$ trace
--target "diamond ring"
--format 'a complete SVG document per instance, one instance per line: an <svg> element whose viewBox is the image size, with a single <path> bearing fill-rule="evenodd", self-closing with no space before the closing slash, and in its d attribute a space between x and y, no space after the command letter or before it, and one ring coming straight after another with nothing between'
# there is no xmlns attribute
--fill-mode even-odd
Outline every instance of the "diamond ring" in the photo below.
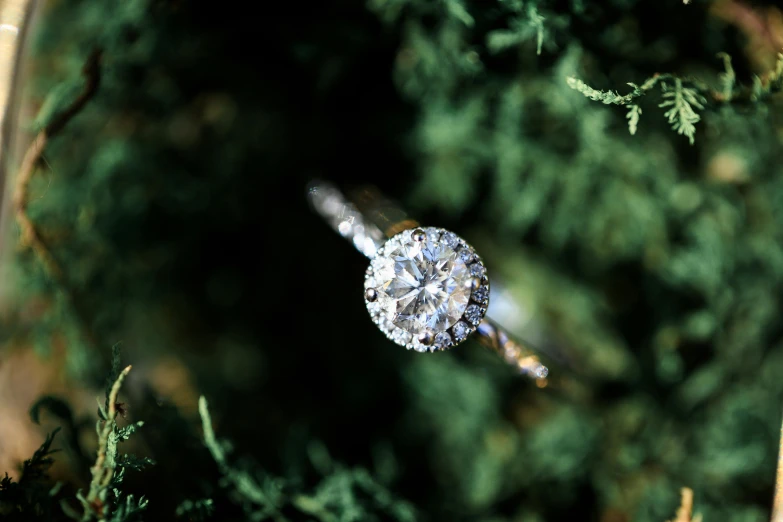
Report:
<svg viewBox="0 0 783 522"><path fill-rule="evenodd" d="M370 259L364 282L364 300L372 320L389 339L399 345L418 352L437 352L457 346L475 334L478 340L499 353L521 373L535 379L541 387L545 385L548 370L532 352L514 340L487 315L490 297L490 282L484 262L471 245L456 234L442 228L421 226L409 218L398 208L371 190L363 190L350 200L332 184L313 181L307 193L312 207L341 235L350 240L358 250Z"/></svg>

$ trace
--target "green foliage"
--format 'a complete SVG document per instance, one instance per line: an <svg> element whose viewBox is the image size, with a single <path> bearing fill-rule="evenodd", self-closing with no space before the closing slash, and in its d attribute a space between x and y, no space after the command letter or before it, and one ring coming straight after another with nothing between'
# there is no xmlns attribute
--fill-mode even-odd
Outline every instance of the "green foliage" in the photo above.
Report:
<svg viewBox="0 0 783 522"><path fill-rule="evenodd" d="M35 520L48 521L55 519L57 506L56 499L60 488L52 488L48 483L48 471L54 461L52 455L57 451L51 448L59 429L55 429L52 433L48 434L44 442L35 452L32 457L23 463L18 483L14 481L6 473L4 478L0 479L0 515L9 522Z"/></svg>
<svg viewBox="0 0 783 522"><path fill-rule="evenodd" d="M289 519L283 513L293 507L301 513L321 522L394 520L401 522L410 522L415 520L413 507L398 499L364 469L350 469L332 464L327 454L322 465L332 468L312 493L291 490L293 486L280 478L272 477L264 473L254 472L231 465L227 459L226 446L216 438L206 400L203 396L199 399L199 409L204 435L204 442L230 489L230 499L240 505L249 520L267 520L284 521Z"/></svg>
<svg viewBox="0 0 783 522"><path fill-rule="evenodd" d="M175 513L178 518L185 518L197 522L208 520L214 512L214 503L212 499L199 499L195 501L189 500L183 501L177 508Z"/></svg>

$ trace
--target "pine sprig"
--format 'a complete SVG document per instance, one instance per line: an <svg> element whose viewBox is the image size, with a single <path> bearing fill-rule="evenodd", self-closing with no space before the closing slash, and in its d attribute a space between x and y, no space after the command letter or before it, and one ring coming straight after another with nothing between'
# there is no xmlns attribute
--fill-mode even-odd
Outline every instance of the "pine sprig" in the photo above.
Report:
<svg viewBox="0 0 783 522"><path fill-rule="evenodd" d="M725 53L719 53L718 57L722 59L724 64L724 71L718 75L721 90L712 90L700 81L689 78L683 78L670 74L661 74L650 77L640 86L633 83L628 83L634 89L626 95L622 95L612 90L597 90L580 79L572 76L565 78L568 86L594 101L599 101L607 105L630 106L626 116L630 133L635 134L638 128L641 110L634 102L660 85L662 100L658 107L665 108L664 116L673 129L680 135L687 137L691 145L695 143L696 123L702 120L697 110L704 110L710 104L738 101L743 100L758 101L766 96L783 90L783 53L779 54L775 68L761 76L756 76L751 87L737 86L736 75L731 62L731 57Z"/></svg>
<svg viewBox="0 0 783 522"><path fill-rule="evenodd" d="M695 126L701 119L699 115L693 108L704 109L706 100L696 89L685 87L681 79L675 78L673 86L669 86L666 82L662 84L664 101L658 107L669 108L664 114L668 122L679 135L683 135L687 137L691 145L694 143L696 129Z"/></svg>
<svg viewBox="0 0 783 522"><path fill-rule="evenodd" d="M701 110L705 108L706 100L700 91L706 89L692 80L684 80L678 77L666 74L650 77L641 85L628 83L633 89L630 93L623 95L611 90L604 91L592 88L580 79L573 77L568 77L566 81L569 86L591 100L598 101L608 105L629 106L626 117L630 134L636 133L642 111L638 104L634 102L647 94L659 85L664 101L658 105L662 108L669 108L663 115L678 134L686 136L693 145L696 129L694 125L700 121L700 117L694 108ZM685 86L686 81L694 86Z"/></svg>
<svg viewBox="0 0 783 522"><path fill-rule="evenodd" d="M126 470L140 470L154 462L147 458L139 458L133 455L119 454L118 444L125 441L144 424L140 421L120 428L117 423L117 416L123 414L124 405L118 401L120 390L131 369L130 365L119 371L119 346L115 345L113 349L111 379L107 386L105 404L99 407L96 429L98 436L98 448L95 462L91 469L92 479L86 497L80 490L76 495L82 507L82 513L78 514L63 503L63 511L72 518L86 522L96 521L103 522L128 522L139 519L141 512L146 509L148 502L144 496L137 499L132 495L126 495L117 487L123 483Z"/></svg>
<svg viewBox="0 0 783 522"><path fill-rule="evenodd" d="M634 89L630 93L623 95L611 90L604 91L593 88L581 80L575 77L568 77L566 81L569 87L581 93L586 97L592 100L601 102L607 105L626 105L643 96L668 76L658 75L648 79L640 86L633 83L627 83Z"/></svg>

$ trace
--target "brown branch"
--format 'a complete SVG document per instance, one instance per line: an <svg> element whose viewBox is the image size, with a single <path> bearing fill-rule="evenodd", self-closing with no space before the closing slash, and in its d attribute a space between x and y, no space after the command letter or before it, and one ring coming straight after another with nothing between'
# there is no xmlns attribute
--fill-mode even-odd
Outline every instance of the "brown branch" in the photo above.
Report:
<svg viewBox="0 0 783 522"><path fill-rule="evenodd" d="M52 120L43 130L50 138L59 133L68 122L81 111L86 104L96 93L100 83L100 65L102 54L102 50L94 50L89 56L81 72L85 78L85 84L82 93L62 112L52 119Z"/></svg>
<svg viewBox="0 0 783 522"><path fill-rule="evenodd" d="M63 270L56 260L27 212L29 193L29 184L36 171L49 140L59 133L83 108L96 93L100 82L100 64L101 52L96 50L89 57L82 71L85 78L85 85L81 94L38 133L26 151L20 165L15 184L13 203L16 219L20 227L20 241L22 246L32 249L50 275L62 288L70 300L76 314L85 327L85 336L91 343L96 341L87 327L86 315L73 290L69 288Z"/></svg>
<svg viewBox="0 0 783 522"><path fill-rule="evenodd" d="M783 522L783 426L781 426L781 435L779 447L778 462L775 487L775 492L771 520L771 522Z"/></svg>

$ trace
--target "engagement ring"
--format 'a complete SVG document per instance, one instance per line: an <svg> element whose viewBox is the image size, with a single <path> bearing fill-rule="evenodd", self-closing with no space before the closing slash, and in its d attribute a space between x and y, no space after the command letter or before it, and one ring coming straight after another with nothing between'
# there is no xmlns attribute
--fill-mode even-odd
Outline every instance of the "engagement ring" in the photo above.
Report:
<svg viewBox="0 0 783 522"><path fill-rule="evenodd" d="M532 352L514 340L487 315L491 294L491 285L484 262L471 245L455 233L439 227L425 227L410 219L396 206L370 189L363 190L350 200L332 184L314 181L309 187L308 196L312 207L341 235L352 241L355 247L370 259L364 282L364 300L371 319L391 341L408 349L420 352L437 352L457 346L475 334L478 340L499 353L520 372L536 380L540 386L546 385L548 370Z"/></svg>

